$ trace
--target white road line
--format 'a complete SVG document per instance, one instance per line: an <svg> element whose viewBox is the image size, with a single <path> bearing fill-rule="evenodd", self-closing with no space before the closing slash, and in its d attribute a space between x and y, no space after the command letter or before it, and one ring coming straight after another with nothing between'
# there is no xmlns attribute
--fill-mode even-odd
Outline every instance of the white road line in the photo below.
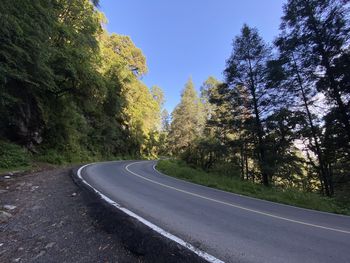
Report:
<svg viewBox="0 0 350 263"><path fill-rule="evenodd" d="M189 243L174 235L168 232L152 223L140 216L120 205L111 199L106 196L91 185L82 178L81 172L84 168L90 165L95 164L93 163L82 166L78 169L77 174L80 180L90 188L108 203L130 216L136 219L153 230L165 237L173 241L190 250L205 260L211 263L225 263L225 262L199 249L195 247Z"/></svg>
<svg viewBox="0 0 350 263"><path fill-rule="evenodd" d="M139 163L143 162L141 161L139 162L135 162L128 164L125 168L127 171L136 176L142 179L161 186L180 192L193 196L221 204L240 209L258 214L278 219L303 225L333 231L348 234L350 234L350 231L322 226L301 221L287 218L264 212L248 208L238 205L226 202L211 198L201 195L187 191L155 181L138 174L130 170L129 169L130 166Z"/></svg>

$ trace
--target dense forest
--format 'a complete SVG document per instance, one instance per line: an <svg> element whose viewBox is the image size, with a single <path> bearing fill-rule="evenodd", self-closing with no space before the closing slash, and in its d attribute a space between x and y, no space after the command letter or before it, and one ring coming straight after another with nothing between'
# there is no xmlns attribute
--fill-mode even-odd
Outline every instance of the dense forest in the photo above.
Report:
<svg viewBox="0 0 350 263"><path fill-rule="evenodd" d="M291 187L310 192L318 192L329 197L350 198L350 44L349 3L345 0L288 0L283 9L279 35L272 44L266 43L255 28L243 24L240 34L233 39L231 56L227 58L223 81L210 77L202 84L199 95L190 78L181 93L181 100L170 116L164 108L164 94L158 86L148 87L140 80L147 71L146 60L140 49L135 46L130 37L107 32L105 28L106 18L98 10L96 1L82 0L25 0L21 1L1 0L0 5L0 141L1 167L10 167L13 161L22 162L24 157L13 156L12 152L19 151L37 160L56 163L111 159L122 156L153 158L161 156L172 156L183 160L190 165L208 171L215 171L267 186Z"/></svg>
<svg viewBox="0 0 350 263"><path fill-rule="evenodd" d="M158 153L158 145L164 137L161 132L161 112L164 98L162 90L156 86L149 89L139 80L147 71L146 60L141 50L137 48L129 37L108 33L104 28L105 18L89 0L43 0L33 1L29 0L19 1L6 0L0 2L0 38L0 130L3 152L11 148L10 142L23 146L31 153L44 161L57 162L76 162L97 159L108 159L117 156L137 156L156 157Z"/></svg>
<svg viewBox="0 0 350 263"><path fill-rule="evenodd" d="M168 138L170 152L179 155L188 163L208 171L213 170L267 186L271 185L296 188L306 191L315 191L327 196L335 196L349 199L350 184L350 48L349 5L347 1L331 0L290 0L285 4L279 35L272 45L264 42L257 29L244 24L239 35L234 38L231 56L227 59L223 83L210 76L202 85L200 95L196 94L191 80L186 84L181 101L172 114L172 121Z"/></svg>

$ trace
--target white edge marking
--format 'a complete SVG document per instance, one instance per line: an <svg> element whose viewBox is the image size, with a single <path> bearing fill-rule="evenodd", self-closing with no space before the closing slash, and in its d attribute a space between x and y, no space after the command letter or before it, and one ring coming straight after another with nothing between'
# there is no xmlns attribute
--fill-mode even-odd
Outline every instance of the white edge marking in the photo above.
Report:
<svg viewBox="0 0 350 263"><path fill-rule="evenodd" d="M288 218L257 210L238 205L231 203L226 202L211 198L191 192L187 191L155 181L140 175L130 170L129 169L130 166L139 163L143 162L144 161L140 161L138 162L134 162L127 165L126 165L125 169L130 173L142 179L161 186L180 192L186 194L217 203L240 209L243 210L254 213L273 218L290 222L298 224L317 228L331 231L338 232L346 234L350 234L350 231L334 228L318 225L301 221Z"/></svg>
<svg viewBox="0 0 350 263"><path fill-rule="evenodd" d="M140 216L122 206L103 194L83 179L81 172L85 167L95 164L96 163L90 163L92 164L87 164L79 168L77 172L77 175L79 179L96 193L104 200L111 205L115 207L126 214L136 219L161 235L177 243L193 252L200 257L211 263L223 263L225 262L195 247L189 243L174 235L168 232L152 223Z"/></svg>

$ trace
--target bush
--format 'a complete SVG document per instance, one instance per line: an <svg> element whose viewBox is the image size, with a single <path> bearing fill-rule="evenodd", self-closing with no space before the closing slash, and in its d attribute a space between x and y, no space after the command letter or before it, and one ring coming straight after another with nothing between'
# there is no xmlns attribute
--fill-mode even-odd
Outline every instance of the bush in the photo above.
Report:
<svg viewBox="0 0 350 263"><path fill-rule="evenodd" d="M9 142L1 141L0 142L0 168L13 168L21 166L28 166L30 162L30 155L27 150L24 149L18 145Z"/></svg>
<svg viewBox="0 0 350 263"><path fill-rule="evenodd" d="M56 150L51 149L42 153L38 156L36 158L37 161L46 162L46 163L55 164L63 164L67 162L65 157L61 154L56 151Z"/></svg>

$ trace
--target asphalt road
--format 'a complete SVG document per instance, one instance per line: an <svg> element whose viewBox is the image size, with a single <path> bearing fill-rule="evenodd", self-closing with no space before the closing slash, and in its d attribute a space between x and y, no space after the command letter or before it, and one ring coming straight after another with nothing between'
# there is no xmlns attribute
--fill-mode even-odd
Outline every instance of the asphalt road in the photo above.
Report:
<svg viewBox="0 0 350 263"><path fill-rule="evenodd" d="M101 163L90 165L81 170L83 179L106 196L134 213L205 252L225 262L318 262L350 262L350 217L297 208L233 194L189 183L163 175L154 170L155 161L123 161Z"/></svg>

